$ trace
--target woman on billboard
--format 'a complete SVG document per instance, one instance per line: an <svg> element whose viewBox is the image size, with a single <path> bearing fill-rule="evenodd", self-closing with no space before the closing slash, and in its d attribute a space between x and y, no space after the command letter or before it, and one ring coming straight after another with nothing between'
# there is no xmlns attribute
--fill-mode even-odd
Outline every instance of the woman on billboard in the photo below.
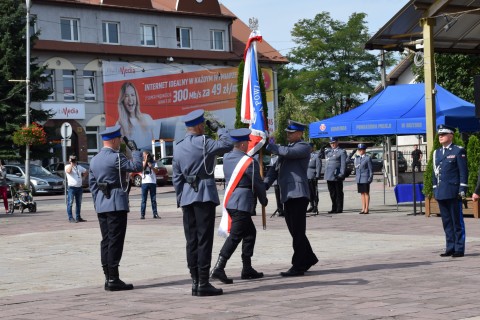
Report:
<svg viewBox="0 0 480 320"><path fill-rule="evenodd" d="M118 103L118 108L119 118L117 124L121 125L121 133L129 139L135 141L139 149L151 149L151 140L155 138L154 130L156 126L153 120L149 114L143 113L140 110L138 92L134 85L130 82L125 82L121 88Z"/></svg>

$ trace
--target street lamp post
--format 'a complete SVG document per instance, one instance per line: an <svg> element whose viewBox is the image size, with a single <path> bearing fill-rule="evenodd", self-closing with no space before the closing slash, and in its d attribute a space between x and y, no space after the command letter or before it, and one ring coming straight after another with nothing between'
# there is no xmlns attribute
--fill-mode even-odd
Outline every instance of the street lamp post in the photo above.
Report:
<svg viewBox="0 0 480 320"><path fill-rule="evenodd" d="M26 0L26 127L30 126L30 10L31 2L30 0ZM25 180L24 182L25 186L30 187L30 145L26 144L25 169Z"/></svg>

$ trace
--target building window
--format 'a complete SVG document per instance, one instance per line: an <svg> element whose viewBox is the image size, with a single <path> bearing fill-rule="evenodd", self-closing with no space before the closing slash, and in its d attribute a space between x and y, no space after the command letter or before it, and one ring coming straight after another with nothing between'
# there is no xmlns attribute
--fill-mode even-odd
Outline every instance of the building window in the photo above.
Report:
<svg viewBox="0 0 480 320"><path fill-rule="evenodd" d="M96 101L96 72L92 71L84 71L83 74L84 95L84 100L87 102L91 102Z"/></svg>
<svg viewBox="0 0 480 320"><path fill-rule="evenodd" d="M87 146L88 158L89 160L99 152L98 141L98 127L88 126L87 125L85 132L86 132L87 142Z"/></svg>
<svg viewBox="0 0 480 320"><path fill-rule="evenodd" d="M224 51L224 32L220 30L211 30L210 35L211 50Z"/></svg>
<svg viewBox="0 0 480 320"><path fill-rule="evenodd" d="M32 36L37 33L37 23L36 25L37 16L35 15L31 15L31 18L29 26L30 26L30 35Z"/></svg>
<svg viewBox="0 0 480 320"><path fill-rule="evenodd" d="M113 22L102 22L103 43L114 44L119 44L119 23Z"/></svg>
<svg viewBox="0 0 480 320"><path fill-rule="evenodd" d="M191 48L191 30L192 29L188 28L177 27L176 32L177 47L180 48Z"/></svg>
<svg viewBox="0 0 480 320"><path fill-rule="evenodd" d="M141 37L141 45L144 46L156 46L156 27L153 25L143 25L140 27Z"/></svg>
<svg viewBox="0 0 480 320"><path fill-rule="evenodd" d="M49 101L56 101L55 88L54 84L55 84L54 70L50 69L46 69L48 70L45 70L41 78L45 78L45 81L41 83L41 89L50 91L51 92L47 98L46 100Z"/></svg>
<svg viewBox="0 0 480 320"><path fill-rule="evenodd" d="M73 101L76 99L75 96L75 71L73 70L63 70L63 85L64 101Z"/></svg>
<svg viewBox="0 0 480 320"><path fill-rule="evenodd" d="M67 41L79 41L79 20L76 19L62 18L60 23L61 29L61 39Z"/></svg>

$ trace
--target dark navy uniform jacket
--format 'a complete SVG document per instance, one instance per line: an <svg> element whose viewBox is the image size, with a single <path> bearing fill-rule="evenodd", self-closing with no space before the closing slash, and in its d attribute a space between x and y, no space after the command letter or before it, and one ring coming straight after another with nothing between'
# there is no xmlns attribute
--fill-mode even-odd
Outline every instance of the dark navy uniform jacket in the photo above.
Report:
<svg viewBox="0 0 480 320"><path fill-rule="evenodd" d="M434 197L438 200L452 199L458 197L459 192L463 191L466 192L468 184L468 170L466 158L466 151L463 147L451 144L443 154L443 147L435 150L434 157L434 174L433 179Z"/></svg>

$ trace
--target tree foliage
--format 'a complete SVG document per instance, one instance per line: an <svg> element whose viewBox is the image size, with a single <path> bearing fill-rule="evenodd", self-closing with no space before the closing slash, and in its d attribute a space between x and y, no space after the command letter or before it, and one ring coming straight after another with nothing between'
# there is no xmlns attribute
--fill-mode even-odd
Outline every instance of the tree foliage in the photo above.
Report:
<svg viewBox="0 0 480 320"><path fill-rule="evenodd" d="M475 74L476 75L480 75L480 55L474 55L451 54L441 53L435 53L435 66L436 83L463 99L470 102L474 102L473 84ZM418 67L414 65L413 72L418 78L418 82L424 82L424 71L423 66Z"/></svg>
<svg viewBox="0 0 480 320"><path fill-rule="evenodd" d="M280 72L280 87L287 89L303 102L308 104L312 113L320 119L348 111L361 103L362 95L371 93L375 82L379 79L376 56L367 52L364 48L369 36L364 13L353 13L346 23L332 19L327 11L318 14L312 19L303 19L296 23L291 33L295 42L298 46L291 51L287 58L297 66L283 68Z"/></svg>
<svg viewBox="0 0 480 320"><path fill-rule="evenodd" d="M26 110L26 83L23 81L12 82L8 80L22 80L26 79L26 43L25 38L26 30L25 15L26 17L25 2L18 0L10 0L8 1L0 1L0 113L2 116L0 119L0 158L5 159L12 159L18 157L18 153L19 149L12 148L13 143L12 138L14 132L26 122L25 114ZM35 64L35 58L32 57L30 67L30 93L31 101L41 101L45 100L50 92L41 89L42 82L46 80L42 76L44 69ZM30 117L31 121L43 121L47 120L49 116L48 112L31 109ZM31 47L37 38L37 35L31 35Z"/></svg>
<svg viewBox="0 0 480 320"><path fill-rule="evenodd" d="M480 165L480 140L474 135L470 135L467 146L467 150L468 172L468 191L467 195L470 196L474 193L477 182L479 169Z"/></svg>

